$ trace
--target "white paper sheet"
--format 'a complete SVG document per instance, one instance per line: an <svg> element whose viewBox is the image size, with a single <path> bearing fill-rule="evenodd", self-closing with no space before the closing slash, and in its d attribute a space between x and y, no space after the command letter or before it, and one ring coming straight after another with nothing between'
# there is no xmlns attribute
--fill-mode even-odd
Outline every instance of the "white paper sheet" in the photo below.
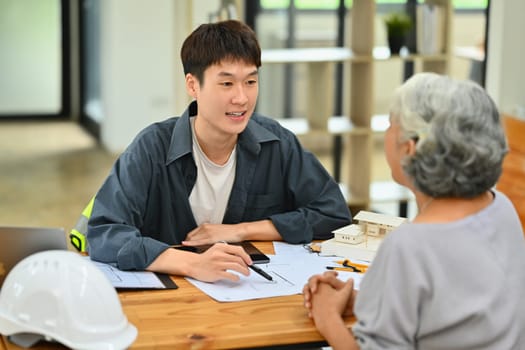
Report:
<svg viewBox="0 0 525 350"><path fill-rule="evenodd" d="M304 285L313 274L319 274L327 271L325 266L336 266L335 260L341 260L333 257L321 257L316 254L309 253L302 245L290 245L275 241L274 245L276 249L277 255L269 255L270 263L256 265L273 277L273 281L269 281L251 270L249 276L239 275L241 279L237 282L222 280L212 283L203 282L190 278L186 278L189 282L214 299L221 302L229 302L264 298L287 295L300 294ZM345 281L349 278L354 278L354 288L359 290L359 285L363 275L354 272L338 271L340 278Z"/></svg>
<svg viewBox="0 0 525 350"><path fill-rule="evenodd" d="M155 273L147 271L122 271L111 265L91 260L90 261L96 266L107 276L114 288L126 288L149 289L164 289L166 287L157 276Z"/></svg>

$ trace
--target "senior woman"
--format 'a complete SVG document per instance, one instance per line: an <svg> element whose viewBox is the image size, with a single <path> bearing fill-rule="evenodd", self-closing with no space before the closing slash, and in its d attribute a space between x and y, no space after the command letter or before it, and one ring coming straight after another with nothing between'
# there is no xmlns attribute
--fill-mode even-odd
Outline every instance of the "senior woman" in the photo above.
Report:
<svg viewBox="0 0 525 350"><path fill-rule="evenodd" d="M304 303L317 328L333 349L525 349L525 299L521 296L525 290L525 240L515 209L507 198L493 188L501 173L507 144L497 108L485 91L475 83L455 80L432 73L421 73L415 75L396 90L390 112L390 126L385 135L385 154L394 180L414 192L419 211L411 222L403 224L385 238L357 293L353 288L353 280L340 281L335 272L312 276L303 289ZM341 316L355 314L356 321L350 333Z"/></svg>

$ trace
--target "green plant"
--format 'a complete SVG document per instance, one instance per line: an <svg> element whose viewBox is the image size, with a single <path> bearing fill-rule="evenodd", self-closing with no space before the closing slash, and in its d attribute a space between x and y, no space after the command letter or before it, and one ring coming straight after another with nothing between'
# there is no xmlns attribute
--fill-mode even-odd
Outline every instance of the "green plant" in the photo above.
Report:
<svg viewBox="0 0 525 350"><path fill-rule="evenodd" d="M406 35L411 28L412 24L411 18L407 14L403 13L389 13L384 19L388 35L391 36L402 36Z"/></svg>

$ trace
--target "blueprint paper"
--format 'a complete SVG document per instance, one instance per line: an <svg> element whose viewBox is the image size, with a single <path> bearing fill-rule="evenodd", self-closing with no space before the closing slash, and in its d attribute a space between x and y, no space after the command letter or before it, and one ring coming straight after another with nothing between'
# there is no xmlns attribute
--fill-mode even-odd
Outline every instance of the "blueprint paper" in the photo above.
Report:
<svg viewBox="0 0 525 350"><path fill-rule="evenodd" d="M315 274L319 274L327 271L326 266L334 266L334 257L322 257L307 252L307 250L301 247L305 253L299 254L300 249L290 254L268 255L270 258L270 263L256 265L272 276L273 281L269 281L251 270L249 277L239 274L240 280L236 282L226 280L222 280L211 283L199 281L188 277L187 280L196 287L214 299L221 302L229 302L264 298L297 294L301 294L303 288L309 277ZM339 277L343 280L350 278L354 279L354 288L357 289L364 274L338 271Z"/></svg>

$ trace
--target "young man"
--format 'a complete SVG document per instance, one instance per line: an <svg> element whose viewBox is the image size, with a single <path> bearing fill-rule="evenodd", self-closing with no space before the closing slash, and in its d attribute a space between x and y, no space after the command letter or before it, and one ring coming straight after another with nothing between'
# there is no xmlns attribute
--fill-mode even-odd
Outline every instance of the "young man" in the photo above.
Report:
<svg viewBox="0 0 525 350"><path fill-rule="evenodd" d="M254 113L258 92L258 69L261 65L259 44L253 31L243 23L231 20L199 26L184 42L181 52L187 91L194 100L182 116L151 125L142 131L119 158L96 196L87 234L88 250L92 259L112 263L124 270L146 270L193 277L205 281L224 279L238 280L237 272L248 276L251 259L240 246L216 244L202 254L169 248L178 243L189 246L249 240L282 240L293 243L302 243L331 237L331 230L351 223L350 213L338 186L314 156L303 149L294 135L274 121Z"/></svg>

